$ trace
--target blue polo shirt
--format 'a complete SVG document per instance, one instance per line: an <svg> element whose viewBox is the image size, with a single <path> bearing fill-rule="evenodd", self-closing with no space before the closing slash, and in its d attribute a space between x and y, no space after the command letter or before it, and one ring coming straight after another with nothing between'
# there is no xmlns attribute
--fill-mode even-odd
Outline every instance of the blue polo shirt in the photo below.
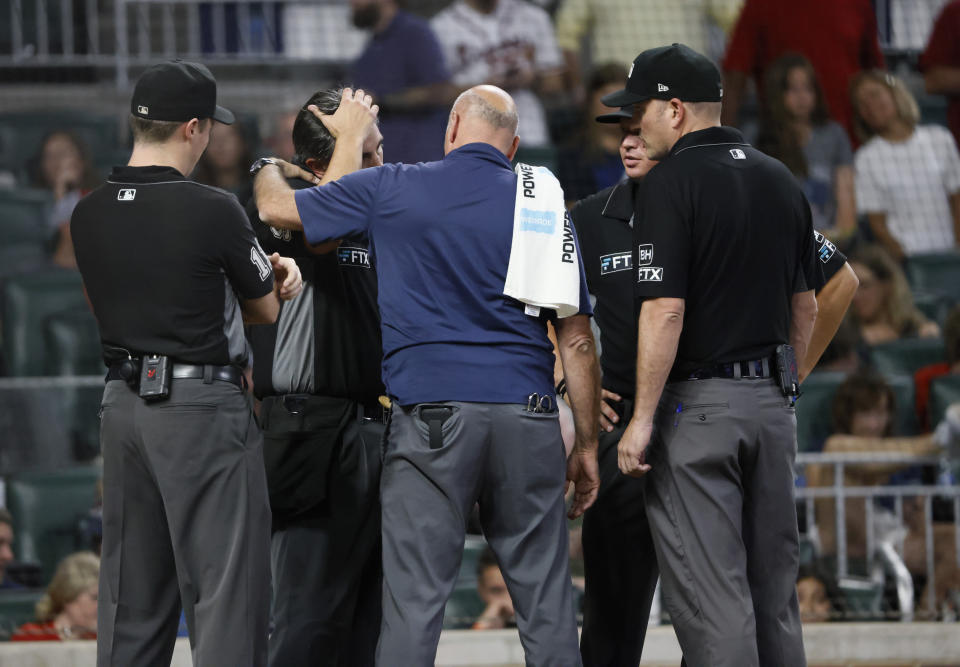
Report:
<svg viewBox="0 0 960 667"><path fill-rule="evenodd" d="M546 332L546 318L525 315L523 304L503 295L512 239L516 177L506 156L489 144L473 143L450 152L442 161L415 164L391 164L355 172L324 186L296 191L295 198L307 240L312 243L358 235L367 237L377 271L383 345L383 379L389 394L402 405L447 400L498 403L526 403L529 393L553 395L553 353ZM581 261L580 313L592 315Z"/></svg>

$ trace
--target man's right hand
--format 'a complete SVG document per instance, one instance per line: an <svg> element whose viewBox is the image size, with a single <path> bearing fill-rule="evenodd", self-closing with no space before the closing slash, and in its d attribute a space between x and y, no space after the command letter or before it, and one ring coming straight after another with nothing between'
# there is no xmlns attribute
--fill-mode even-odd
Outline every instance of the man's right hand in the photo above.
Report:
<svg viewBox="0 0 960 667"><path fill-rule="evenodd" d="M617 424L620 420L619 416L610 404L612 402L618 402L622 401L622 397L618 394L609 391L605 389L601 389L600 413L599 418L600 428L608 432L612 432Z"/></svg>
<svg viewBox="0 0 960 667"><path fill-rule="evenodd" d="M338 109L331 115L323 114L314 104L307 107L324 125L335 139L347 136L354 136L362 141L373 124L376 120L379 109L378 105L372 104L372 97L361 89L344 88Z"/></svg>
<svg viewBox="0 0 960 667"><path fill-rule="evenodd" d="M597 499L600 483L596 448L588 449L575 447L568 460L567 469L567 480L573 483L575 491L573 503L568 513L569 519L574 519L582 515Z"/></svg>

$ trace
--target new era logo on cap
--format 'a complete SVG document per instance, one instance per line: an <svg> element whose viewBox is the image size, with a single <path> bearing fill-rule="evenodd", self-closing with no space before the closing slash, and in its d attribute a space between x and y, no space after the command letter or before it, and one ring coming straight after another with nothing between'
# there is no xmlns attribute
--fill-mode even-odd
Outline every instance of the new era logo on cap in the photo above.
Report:
<svg viewBox="0 0 960 667"><path fill-rule="evenodd" d="M661 83L658 83L657 86L658 92L664 92L669 91L669 87Z"/></svg>
<svg viewBox="0 0 960 667"><path fill-rule="evenodd" d="M148 107L143 105L139 105L137 108L138 113L142 114L143 115L148 115L149 113L149 109Z"/></svg>

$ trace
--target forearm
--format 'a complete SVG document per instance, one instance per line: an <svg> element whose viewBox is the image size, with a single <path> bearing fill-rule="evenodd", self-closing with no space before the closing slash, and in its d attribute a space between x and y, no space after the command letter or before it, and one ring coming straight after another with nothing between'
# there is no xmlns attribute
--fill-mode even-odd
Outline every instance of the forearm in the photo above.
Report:
<svg viewBox="0 0 960 667"><path fill-rule="evenodd" d="M364 136L356 132L338 137L335 146L330 162L318 185L322 186L334 181L347 174L357 171L361 168Z"/></svg>
<svg viewBox="0 0 960 667"><path fill-rule="evenodd" d="M643 423L651 423L658 403L676 356L683 323L684 303L683 299L654 299L643 302L638 320L637 378L633 418Z"/></svg>
<svg viewBox="0 0 960 667"><path fill-rule="evenodd" d="M277 166L268 164L261 168L254 181L254 189L255 199L260 218L264 222L274 227L295 230L302 230L302 225L296 205L294 191L286 181L281 169Z"/></svg>
<svg viewBox="0 0 960 667"><path fill-rule="evenodd" d="M572 318L557 320L556 329L563 374L567 389L566 399L573 411L575 430L575 448L583 450L596 450L597 444L600 403L600 372L593 335L590 330L588 317L584 315L577 315ZM581 322L565 322L574 318L582 318Z"/></svg>
<svg viewBox="0 0 960 667"><path fill-rule="evenodd" d="M807 350L803 357L800 357L799 378L801 382L806 378L816 365L828 345L833 338L858 288L859 282L849 263L845 265L832 277L816 297L817 307L817 314Z"/></svg>
<svg viewBox="0 0 960 667"><path fill-rule="evenodd" d="M790 343L793 348L798 363L802 360L806 360L807 352L815 325L817 317L818 306L813 289L803 292L794 294L791 306L791 318Z"/></svg>
<svg viewBox="0 0 960 667"><path fill-rule="evenodd" d="M943 94L950 95L960 93L960 68L945 66L938 66L930 69L924 76L926 92L932 94Z"/></svg>

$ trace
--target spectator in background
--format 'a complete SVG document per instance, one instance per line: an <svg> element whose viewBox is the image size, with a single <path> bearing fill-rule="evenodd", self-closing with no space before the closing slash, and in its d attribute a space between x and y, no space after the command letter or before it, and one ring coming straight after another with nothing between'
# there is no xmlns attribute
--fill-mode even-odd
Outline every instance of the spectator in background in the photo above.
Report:
<svg viewBox="0 0 960 667"><path fill-rule="evenodd" d="M568 208L576 202L610 186L624 178L625 174L620 155L622 132L617 123L597 123L595 117L609 113L609 108L600 102L604 96L622 89L627 76L627 68L617 63L607 63L595 69L588 85L588 102L582 119L578 136L568 145L560 149L558 157L558 175Z"/></svg>
<svg viewBox="0 0 960 667"><path fill-rule="evenodd" d="M12 588L20 588L20 585L9 578L6 571L8 566L14 562L14 555L12 550L12 546L14 538L12 515L4 508L0 507L0 590Z"/></svg>
<svg viewBox="0 0 960 667"><path fill-rule="evenodd" d="M849 82L856 73L863 69L885 66L878 40L876 18L871 0L804 0L746 0L730 41L724 61L725 84L722 121L724 125L736 125L748 78L752 77L759 88L763 84L766 68L778 57L788 52L800 53L809 59L821 82L828 107L834 118L852 133L852 115L848 93ZM759 90L758 99L764 100L764 92Z"/></svg>
<svg viewBox="0 0 960 667"><path fill-rule="evenodd" d="M861 340L867 345L876 345L909 337L937 337L940 333L938 325L929 320L914 306L913 297L903 272L884 250L878 246L867 246L860 249L849 261L860 282L852 304L851 317L858 330Z"/></svg>
<svg viewBox="0 0 960 667"><path fill-rule="evenodd" d="M270 118L269 133L263 141L264 154L276 156L288 161L292 161L295 154L295 149L292 138L293 128L300 110L292 112L281 112Z"/></svg>
<svg viewBox="0 0 960 667"><path fill-rule="evenodd" d="M379 117L382 134L389 138L391 159L396 162L411 163L439 160L443 157L443 141L448 108L458 93L451 82L437 38L426 21L398 8L397 0L351 0L352 20L355 27L370 30L372 35L364 50L350 69L351 82L377 99L380 109Z"/></svg>
<svg viewBox="0 0 960 667"><path fill-rule="evenodd" d="M11 641L34 641L76 639L95 639L97 630L98 587L100 559L92 552L79 552L66 557L58 566L53 578L44 595L36 606L36 622L25 624L11 637Z"/></svg>
<svg viewBox="0 0 960 667"><path fill-rule="evenodd" d="M857 75L851 83L850 94L855 109L854 124L859 139L864 142L855 155L856 198L858 211L867 216L874 236L898 262L911 255L943 251L955 247L960 239L960 154L948 130L938 125L918 125L920 118L918 104L901 79L881 70L870 70Z"/></svg>
<svg viewBox="0 0 960 667"><path fill-rule="evenodd" d="M734 25L743 0L687 0L683 2L665 2L661 0L564 0L556 15L556 36L558 45L563 51L569 75L570 87L578 91L582 86L581 63L584 40L589 44L589 60L595 67L600 63L615 62L628 67L639 52L655 47L676 42L685 44L701 53L712 54L709 26L714 24L725 33Z"/></svg>
<svg viewBox="0 0 960 667"><path fill-rule="evenodd" d="M927 45L919 60L919 67L923 73L927 93L944 95L948 99L947 122L956 142L960 145L960 0L952 0L944 6L935 23Z"/></svg>
<svg viewBox="0 0 960 667"><path fill-rule="evenodd" d="M245 204L252 196L252 180L249 173L250 166L253 161L252 153L241 123L230 124L214 123L210 136L209 143L197 166L194 179L199 183L224 189L236 195L241 204Z"/></svg>
<svg viewBox="0 0 960 667"><path fill-rule="evenodd" d="M78 201L98 185L98 178L86 147L77 136L66 130L55 130L44 137L37 155L33 161L35 168L33 186L52 192L55 202L46 223L53 247L52 262L63 268L75 269L76 265L69 225L71 215Z"/></svg>
<svg viewBox="0 0 960 667"><path fill-rule="evenodd" d="M856 217L854 193L853 152L844 128L830 119L822 89L810 61L802 55L792 53L779 57L767 70L764 87L766 98L757 148L778 159L788 167L800 183L811 206L814 228L842 246L856 230Z"/></svg>
<svg viewBox="0 0 960 667"><path fill-rule="evenodd" d="M471 628L477 630L501 629L507 627L515 627L515 614L512 600L495 556L490 548L486 547L479 557L477 567L477 591L485 606L484 611Z"/></svg>
<svg viewBox="0 0 960 667"><path fill-rule="evenodd" d="M810 565L800 566L797 579L797 593L802 623L831 621L835 612L835 605L843 600L832 577L820 568Z"/></svg>
<svg viewBox="0 0 960 667"><path fill-rule="evenodd" d="M562 92L564 66L563 59L555 41L553 24L545 11L522 0L457 0L432 19L431 25L441 45L444 57L455 85L462 89L484 83L503 88L514 98L519 116L519 136L524 147L543 147L551 145L545 112L538 95L550 95Z"/></svg>
<svg viewBox="0 0 960 667"><path fill-rule="evenodd" d="M933 426L929 421L928 409L931 382L935 379L947 375L960 375L960 303L951 309L945 320L943 331L945 347L945 362L926 366L916 371L914 378L917 417L921 428L927 429Z"/></svg>

